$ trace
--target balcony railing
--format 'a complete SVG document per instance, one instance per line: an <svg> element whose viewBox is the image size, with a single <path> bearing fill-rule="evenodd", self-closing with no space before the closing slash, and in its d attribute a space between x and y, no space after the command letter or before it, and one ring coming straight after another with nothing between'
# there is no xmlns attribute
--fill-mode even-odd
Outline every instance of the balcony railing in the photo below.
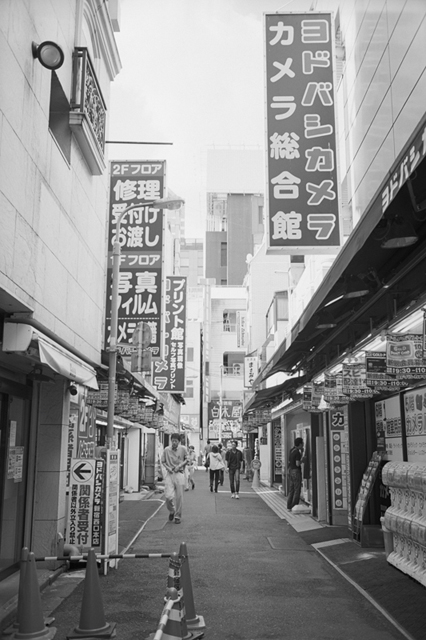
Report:
<svg viewBox="0 0 426 640"><path fill-rule="evenodd" d="M103 173L106 167L104 157L106 112L106 106L87 48L83 47L76 47L73 56L73 80L70 119L70 126L74 133L85 158L94 175L99 175Z"/></svg>
<svg viewBox="0 0 426 640"><path fill-rule="evenodd" d="M234 364L233 366L225 367L224 366L222 370L222 374L223 376L232 377L239 377L243 375L243 365L241 364Z"/></svg>

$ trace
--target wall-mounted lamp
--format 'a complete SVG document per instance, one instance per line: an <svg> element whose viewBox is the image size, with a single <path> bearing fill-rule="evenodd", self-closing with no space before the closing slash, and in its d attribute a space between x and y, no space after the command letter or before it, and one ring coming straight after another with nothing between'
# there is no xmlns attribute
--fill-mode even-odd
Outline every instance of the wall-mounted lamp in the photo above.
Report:
<svg viewBox="0 0 426 640"><path fill-rule="evenodd" d="M411 224L401 216L396 216L389 224L386 234L381 244L381 248L389 249L398 248L403 248L411 245L418 241L418 236Z"/></svg>
<svg viewBox="0 0 426 640"><path fill-rule="evenodd" d="M68 390L70 394L70 395L74 396L78 394L78 390L76 386L74 384L70 384L69 388L68 386Z"/></svg>
<svg viewBox="0 0 426 640"><path fill-rule="evenodd" d="M32 49L33 57L38 60L44 67L50 70L55 70L61 67L64 61L64 54L61 48L57 44L52 41L45 41L40 44L32 43Z"/></svg>

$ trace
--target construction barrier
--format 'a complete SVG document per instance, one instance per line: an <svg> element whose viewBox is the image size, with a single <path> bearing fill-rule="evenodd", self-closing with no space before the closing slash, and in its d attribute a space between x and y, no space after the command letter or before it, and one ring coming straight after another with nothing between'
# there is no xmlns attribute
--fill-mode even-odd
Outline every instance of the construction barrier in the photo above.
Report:
<svg viewBox="0 0 426 640"><path fill-rule="evenodd" d="M136 559L159 558L170 558L171 554L149 553L151 554L94 554L96 560L121 559ZM50 561L76 561L87 560L88 556L88 553L84 553L80 555L66 556L39 557L35 558L35 562Z"/></svg>
<svg viewBox="0 0 426 640"><path fill-rule="evenodd" d="M20 580L18 595L18 611L17 630L11 635L11 639L24 640L35 640L41 638L45 640L53 638L56 632L56 628L46 626L43 614L41 599L34 554L25 547L21 553Z"/></svg>
<svg viewBox="0 0 426 640"><path fill-rule="evenodd" d="M190 571L189 560L186 543L182 541L179 551L179 556L181 563L181 583L183 591L185 603L186 619L188 630L198 630L205 629L205 625L204 618L200 615L196 615L194 599Z"/></svg>
<svg viewBox="0 0 426 640"><path fill-rule="evenodd" d="M79 626L74 628L67 636L68 639L97 637L95 638L113 638L116 634L116 623L106 623L100 588L99 574L96 562L96 555L93 549L88 552L84 589Z"/></svg>

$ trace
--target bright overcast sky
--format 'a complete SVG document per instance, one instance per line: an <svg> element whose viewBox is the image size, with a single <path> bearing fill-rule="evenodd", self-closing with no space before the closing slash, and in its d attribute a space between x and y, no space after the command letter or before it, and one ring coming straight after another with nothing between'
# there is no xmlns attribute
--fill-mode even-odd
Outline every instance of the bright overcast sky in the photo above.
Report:
<svg viewBox="0 0 426 640"><path fill-rule="evenodd" d="M108 140L160 141L173 142L173 146L108 145L109 160L142 159L165 159L167 163L167 186L186 200L186 237L203 237L205 228L206 195L205 180L205 151L210 146L264 147L263 16L264 12L307 10L306 1L266 0L121 0L121 32L116 34L122 69L112 85Z"/></svg>

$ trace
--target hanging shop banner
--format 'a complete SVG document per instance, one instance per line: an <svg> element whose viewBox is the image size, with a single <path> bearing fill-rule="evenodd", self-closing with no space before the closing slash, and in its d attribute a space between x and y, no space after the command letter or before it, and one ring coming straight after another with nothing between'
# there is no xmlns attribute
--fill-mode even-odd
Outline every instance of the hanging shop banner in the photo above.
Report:
<svg viewBox="0 0 426 640"><path fill-rule="evenodd" d="M244 388L251 388L256 377L258 372L258 356L246 356L244 359Z"/></svg>
<svg viewBox="0 0 426 640"><path fill-rule="evenodd" d="M336 160L336 135L331 14L311 12L300 14L265 14L267 163L268 225L268 250L279 250L285 254L335 253L340 245L339 204Z"/></svg>
<svg viewBox="0 0 426 640"><path fill-rule="evenodd" d="M343 394L347 395L350 400L357 400L372 397L374 393L373 389L367 386L366 381L366 369L365 360L364 360L352 363L344 363L342 366L342 388Z"/></svg>
<svg viewBox="0 0 426 640"><path fill-rule="evenodd" d="M324 396L325 388L324 383L309 383L304 385L303 390L303 394L302 407L304 411L313 412L320 412L319 406L322 396Z"/></svg>
<svg viewBox="0 0 426 640"><path fill-rule="evenodd" d="M257 429L261 426L265 425L272 420L271 409L259 409L251 412L244 417L242 423L242 431L247 432Z"/></svg>
<svg viewBox="0 0 426 640"><path fill-rule="evenodd" d="M154 361L154 371L153 382L159 391L171 393L185 393L186 322L187 284L187 277L177 276L166 277L165 331L164 357L160 360Z"/></svg>
<svg viewBox="0 0 426 640"><path fill-rule="evenodd" d="M334 406L345 404L348 402L348 398L343 393L343 381L342 372L338 372L334 374L325 373L324 388L324 400Z"/></svg>
<svg viewBox="0 0 426 640"><path fill-rule="evenodd" d="M121 249L118 289L118 330L117 341L119 353L130 355L132 348L132 336L138 324L142 321L148 324L152 333L151 343L149 348L154 356L161 356L161 343L163 256L163 211L144 204L163 197L165 190L165 161L112 161L110 165L110 188L107 283L105 337L105 345L109 346L111 323L111 310L113 247L115 241L117 222L121 213L130 205L141 205L122 216L118 241Z"/></svg>
<svg viewBox="0 0 426 640"><path fill-rule="evenodd" d="M426 362L423 358L423 334L400 334L388 333L386 337L386 353L387 373L395 375L397 379L422 379L426 377Z"/></svg>
<svg viewBox="0 0 426 640"><path fill-rule="evenodd" d="M68 507L68 514L66 534L66 542L80 548L84 551L93 548L100 550L101 544L101 531L103 484L103 477L104 461L100 459L75 458L71 460L70 469L70 481Z"/></svg>
<svg viewBox="0 0 426 640"><path fill-rule="evenodd" d="M237 347L242 348L246 347L247 343L247 339L246 316L246 312L237 311L236 315L237 333Z"/></svg>
<svg viewBox="0 0 426 640"><path fill-rule="evenodd" d="M393 375L387 373L387 357L385 352L366 352L365 356L366 364L366 385L378 391L394 391L408 386L408 382L398 379Z"/></svg>

